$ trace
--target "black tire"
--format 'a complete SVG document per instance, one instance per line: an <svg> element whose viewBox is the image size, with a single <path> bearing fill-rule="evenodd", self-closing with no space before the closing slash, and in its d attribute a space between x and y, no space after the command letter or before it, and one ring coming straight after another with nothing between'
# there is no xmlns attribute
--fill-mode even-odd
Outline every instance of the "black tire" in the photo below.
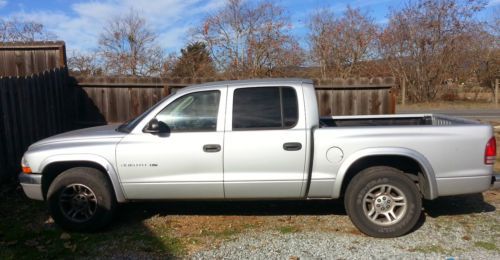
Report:
<svg viewBox="0 0 500 260"><path fill-rule="evenodd" d="M372 237L387 238L402 236L410 232L416 225L422 213L422 199L416 184L404 173L392 167L380 166L366 168L360 172L352 179L347 187L344 200L346 211L354 225L362 232Z"/></svg>
<svg viewBox="0 0 500 260"><path fill-rule="evenodd" d="M113 192L112 186L107 177L97 169L84 167L78 167L69 169L58 175L50 185L47 195L47 199L49 210L56 224L69 231L86 232L97 231L111 222L116 205L116 201Z"/></svg>

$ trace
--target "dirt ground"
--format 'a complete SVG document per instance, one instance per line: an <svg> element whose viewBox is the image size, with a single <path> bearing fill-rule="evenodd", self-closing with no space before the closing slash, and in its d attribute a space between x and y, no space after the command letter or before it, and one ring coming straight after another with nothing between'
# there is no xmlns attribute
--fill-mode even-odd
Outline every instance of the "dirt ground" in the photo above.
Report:
<svg viewBox="0 0 500 260"><path fill-rule="evenodd" d="M186 246L185 253L189 255L199 250L216 247L221 243L250 231L265 231L274 230L280 233L317 232L340 233L358 236L363 236L350 221L343 206L342 201L299 201L249 202L172 203L159 210L156 204L130 205L132 212L144 208L151 215L144 223L153 230L162 225L169 225L173 236L181 240ZM496 210L500 205L500 190L490 190L482 194L478 194L441 198L436 201L425 201L425 219L418 225L423 225L427 222L458 223L468 225L468 216L485 212L493 212L498 217ZM497 230L496 235L500 235L498 231L500 224L492 218L491 227Z"/></svg>
<svg viewBox="0 0 500 260"><path fill-rule="evenodd" d="M51 257L102 258L146 258L187 257L204 250L216 249L224 243L240 238L248 233L263 232L274 232L279 235L306 233L326 233L334 236L343 235L365 238L352 224L346 214L342 201L337 200L299 201L275 201L255 202L251 201L217 202L149 202L124 204L120 207L114 222L107 230L97 233L66 233L54 224L42 202L37 202L26 199L19 188L2 194L3 201L0 208L0 259L39 258ZM418 229L432 230L436 236L445 236L449 230L459 227L465 230L462 240L470 240L471 246L490 252L500 253L500 242L497 238L500 234L500 213L496 210L500 205L500 190L491 190L480 194L476 194L441 198L424 203L425 212L419 224ZM478 235L475 230L480 227L490 232ZM417 250L436 250L431 246Z"/></svg>

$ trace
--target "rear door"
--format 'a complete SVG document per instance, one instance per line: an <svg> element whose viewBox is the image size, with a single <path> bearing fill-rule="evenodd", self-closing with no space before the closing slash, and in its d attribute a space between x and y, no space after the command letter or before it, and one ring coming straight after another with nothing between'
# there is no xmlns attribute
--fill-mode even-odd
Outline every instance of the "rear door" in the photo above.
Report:
<svg viewBox="0 0 500 260"><path fill-rule="evenodd" d="M224 187L225 197L230 199L237 198L299 198L305 180L306 136L305 122L303 112L303 100L299 99L302 95L302 87L261 86L259 87L229 87L228 92L224 144Z"/></svg>

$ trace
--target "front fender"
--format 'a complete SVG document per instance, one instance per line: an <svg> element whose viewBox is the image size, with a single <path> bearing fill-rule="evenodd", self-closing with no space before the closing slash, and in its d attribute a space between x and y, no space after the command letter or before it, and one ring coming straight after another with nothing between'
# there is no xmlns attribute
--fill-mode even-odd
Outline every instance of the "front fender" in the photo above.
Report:
<svg viewBox="0 0 500 260"><path fill-rule="evenodd" d="M126 201L120 181L117 173L111 163L106 159L100 156L92 154L72 154L70 155L55 155L47 157L38 167L38 172L43 172L50 164L62 162L69 162L74 161L85 162L89 162L98 164L106 170L106 173L111 181L115 194L116 198L118 202L124 202Z"/></svg>
<svg viewBox="0 0 500 260"><path fill-rule="evenodd" d="M341 190L343 181L350 167L357 161L363 158L373 156L403 156L408 157L416 161L420 166L423 171L423 173L428 181L429 187L429 194L425 197L428 199L433 199L437 198L437 184L434 171L431 165L427 159L420 153L414 150L406 148L394 147L381 147L377 148L369 148L360 150L356 152L351 155L344 161L339 169L334 186L332 197L336 198L340 197Z"/></svg>

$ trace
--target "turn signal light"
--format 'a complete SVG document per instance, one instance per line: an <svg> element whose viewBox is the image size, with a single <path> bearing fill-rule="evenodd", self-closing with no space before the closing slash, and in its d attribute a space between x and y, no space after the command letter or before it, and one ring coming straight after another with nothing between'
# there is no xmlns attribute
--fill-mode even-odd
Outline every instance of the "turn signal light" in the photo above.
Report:
<svg viewBox="0 0 500 260"><path fill-rule="evenodd" d="M28 174L32 173L32 171L27 162L27 161L24 156L23 156L21 160L21 164L22 170L23 173Z"/></svg>
<svg viewBox="0 0 500 260"><path fill-rule="evenodd" d="M491 165L495 163L496 155L496 142L495 137L493 137L487 142L485 150L484 163L488 165Z"/></svg>

